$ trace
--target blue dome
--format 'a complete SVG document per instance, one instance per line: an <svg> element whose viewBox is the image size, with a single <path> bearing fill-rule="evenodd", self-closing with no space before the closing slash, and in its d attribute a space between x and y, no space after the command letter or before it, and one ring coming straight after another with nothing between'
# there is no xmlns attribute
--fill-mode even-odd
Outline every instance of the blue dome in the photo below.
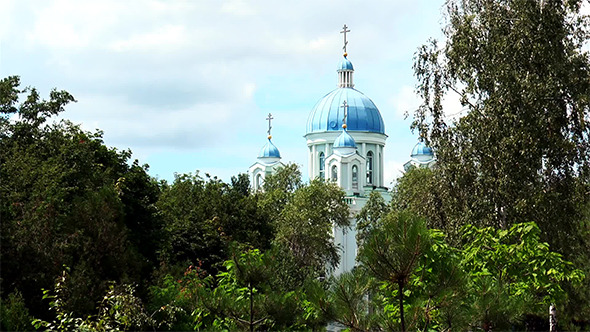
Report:
<svg viewBox="0 0 590 332"><path fill-rule="evenodd" d="M345 57L344 58L341 62L340 62L338 66L338 70L354 70L352 63Z"/></svg>
<svg viewBox="0 0 590 332"><path fill-rule="evenodd" d="M347 121L348 131L352 131L371 132L384 134L385 133L383 120L379 111L373 102L361 92L352 88L337 88L319 100L312 110L308 118L306 132L308 133L331 131L339 131L342 125L344 111L341 107L345 99L348 105L348 116Z"/></svg>
<svg viewBox="0 0 590 332"><path fill-rule="evenodd" d="M281 158L280 153L277 147L272 143L270 139L269 139L267 144L264 145L259 154L258 158Z"/></svg>
<svg viewBox="0 0 590 332"><path fill-rule="evenodd" d="M420 155L426 155L433 156L433 152L431 148L427 146L422 142L420 142L416 144L412 151L411 156L412 157Z"/></svg>
<svg viewBox="0 0 590 332"><path fill-rule="evenodd" d="M343 130L341 134L341 135L338 136L334 142L333 147L336 148L346 147L349 148L356 148L356 144L355 141L351 135L345 130Z"/></svg>

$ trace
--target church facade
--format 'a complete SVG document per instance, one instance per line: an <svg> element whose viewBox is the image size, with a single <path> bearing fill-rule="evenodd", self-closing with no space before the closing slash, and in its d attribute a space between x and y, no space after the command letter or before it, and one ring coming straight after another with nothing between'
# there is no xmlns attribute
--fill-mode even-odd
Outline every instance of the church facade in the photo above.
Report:
<svg viewBox="0 0 590 332"><path fill-rule="evenodd" d="M345 193L345 199L350 209L351 229L345 230L337 227L333 229L334 240L342 250L340 264L334 272L337 275L350 270L355 266L357 250L356 237L356 216L366 203L371 192L378 191L386 201L390 201L389 191L384 185L384 151L387 138L384 121L379 110L373 101L354 87L354 68L346 52L346 35L349 31L345 25L342 32L344 36L344 54L337 67L337 87L319 100L309 114L304 137L307 142L309 179L320 178L337 183ZM250 167L250 177L253 190L260 190L265 176L281 166L279 150L271 143L270 128L271 115L269 113L269 132L268 141L259 154L258 161ZM407 169L413 165L431 165L435 162L432 150L418 143L414 149Z"/></svg>

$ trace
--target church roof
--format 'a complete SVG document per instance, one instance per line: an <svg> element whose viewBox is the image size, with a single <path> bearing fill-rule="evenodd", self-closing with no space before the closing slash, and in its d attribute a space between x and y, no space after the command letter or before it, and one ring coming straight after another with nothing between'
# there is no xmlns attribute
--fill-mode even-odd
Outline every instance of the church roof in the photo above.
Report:
<svg viewBox="0 0 590 332"><path fill-rule="evenodd" d="M339 131L342 125L343 114L342 103L346 100L348 104L348 114L347 125L349 131L359 131L366 132L385 133L383 120L379 111L373 102L361 92L353 88L338 88L332 91L319 100L314 107L309 115L307 123L307 133L331 131Z"/></svg>
<svg viewBox="0 0 590 332"><path fill-rule="evenodd" d="M432 156L434 155L432 149L424 144L423 142L418 142L413 149L411 155L411 157L414 157L420 155L427 155Z"/></svg>
<svg viewBox="0 0 590 332"><path fill-rule="evenodd" d="M258 158L281 158L280 153L277 147L272 143L270 139L269 138L267 144L264 145L259 154Z"/></svg>
<svg viewBox="0 0 590 332"><path fill-rule="evenodd" d="M338 66L338 70L354 70L353 66L350 60L348 60L345 56L341 61Z"/></svg>
<svg viewBox="0 0 590 332"><path fill-rule="evenodd" d="M352 136L345 130L343 130L341 134L338 136L334 142L333 146L334 148L349 147L356 148L356 143Z"/></svg>

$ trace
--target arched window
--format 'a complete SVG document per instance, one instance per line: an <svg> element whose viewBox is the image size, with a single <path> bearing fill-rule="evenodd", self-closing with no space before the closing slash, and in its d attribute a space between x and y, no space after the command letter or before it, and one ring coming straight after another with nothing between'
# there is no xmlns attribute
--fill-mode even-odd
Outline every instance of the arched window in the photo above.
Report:
<svg viewBox="0 0 590 332"><path fill-rule="evenodd" d="M323 179L325 179L325 157L323 152L320 152L319 155L319 177Z"/></svg>
<svg viewBox="0 0 590 332"><path fill-rule="evenodd" d="M336 182L338 179L338 170L336 165L334 165L331 170L332 176L332 180Z"/></svg>
<svg viewBox="0 0 590 332"><path fill-rule="evenodd" d="M262 189L263 181L261 173L256 176L255 186L256 190L258 190Z"/></svg>
<svg viewBox="0 0 590 332"><path fill-rule="evenodd" d="M373 154L370 150L367 154L366 162L367 176L367 184L372 184L373 182Z"/></svg>
<svg viewBox="0 0 590 332"><path fill-rule="evenodd" d="M358 167L355 165L353 165L352 168L352 188L354 189L358 189Z"/></svg>

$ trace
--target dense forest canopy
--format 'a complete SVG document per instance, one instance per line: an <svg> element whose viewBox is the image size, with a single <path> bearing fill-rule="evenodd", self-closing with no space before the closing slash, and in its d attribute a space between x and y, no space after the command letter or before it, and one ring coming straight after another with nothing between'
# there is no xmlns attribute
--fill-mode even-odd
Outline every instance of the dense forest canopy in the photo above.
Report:
<svg viewBox="0 0 590 332"><path fill-rule="evenodd" d="M588 18L579 14L582 1L530 0L449 0L446 4L445 44L432 41L417 51L414 67L423 104L415 113L413 126L436 153L437 165L434 169L411 169L398 180L389 203L374 191L357 217L358 265L350 272L333 277L340 251L333 241L331 227L352 227L343 191L332 182L316 179L303 183L298 165L288 164L266 178L262 191L252 192L247 174L238 174L227 183L209 174L178 174L172 183L151 178L147 166L131 160L131 151L106 147L100 131L88 132L68 121L52 119L76 99L66 91L51 91L46 101L34 88L22 88L18 76L0 80L0 278L0 329L5 330L274 330L320 330L331 324L354 331L395 330L548 330L547 308L553 303L557 306L560 330L586 330L590 328L590 106L590 59L583 47L588 44ZM452 122L440 102L450 93L459 93L466 113Z"/></svg>

